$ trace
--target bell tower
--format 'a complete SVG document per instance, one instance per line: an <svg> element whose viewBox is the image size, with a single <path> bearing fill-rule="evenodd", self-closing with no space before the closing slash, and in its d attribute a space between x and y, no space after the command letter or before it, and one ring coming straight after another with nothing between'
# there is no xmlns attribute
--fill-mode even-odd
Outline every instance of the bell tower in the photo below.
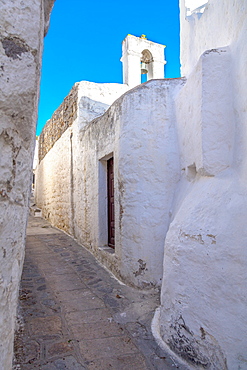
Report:
<svg viewBox="0 0 247 370"><path fill-rule="evenodd" d="M164 78L164 65L167 63L164 59L164 52L165 46L148 40L145 35L138 37L131 35L127 35L122 44L122 56L121 60L123 64L123 83L128 85L131 88L140 84L141 82L141 74L147 74L147 80L154 79L159 79Z"/></svg>

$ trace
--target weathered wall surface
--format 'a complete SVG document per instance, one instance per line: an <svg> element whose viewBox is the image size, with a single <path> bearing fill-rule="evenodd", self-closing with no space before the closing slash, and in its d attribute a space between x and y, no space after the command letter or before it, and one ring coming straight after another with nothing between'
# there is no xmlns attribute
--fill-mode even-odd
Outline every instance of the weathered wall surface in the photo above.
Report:
<svg viewBox="0 0 247 370"><path fill-rule="evenodd" d="M77 121L79 131L89 122L96 118L102 116L109 107L116 100L129 89L129 86L125 84L111 83L95 83L86 81L82 81L79 83L78 98L78 115L79 119Z"/></svg>
<svg viewBox="0 0 247 370"><path fill-rule="evenodd" d="M45 157L47 161L41 160L41 164L36 167L35 175L36 173L36 180L38 179L35 190L37 195L37 188L38 190L38 195L36 198L36 203L39 207L42 203L42 216L48 219L52 224L65 231L70 233L71 207L71 163L70 156L71 152L70 143L71 128L68 128L62 135L59 140L56 141L52 148Z"/></svg>
<svg viewBox="0 0 247 370"><path fill-rule="evenodd" d="M48 120L39 137L39 161L41 161L61 136L73 123L80 114L80 125L82 126L96 117L102 115L111 104L123 93L128 89L127 85L116 84L112 83L98 84L86 81L82 81L75 84L58 109L55 111L50 120Z"/></svg>
<svg viewBox="0 0 247 370"><path fill-rule="evenodd" d="M187 82L176 98L177 119L179 150L181 154L181 180L177 187L170 225L165 242L164 263L164 273L161 294L160 325L161 336L173 351L197 368L221 369L246 369L247 359L246 354L247 332L246 308L247 254L247 235L245 221L247 216L246 153L247 142L246 133L246 92L247 76L243 64L247 57L246 34L247 4L242 1L215 1L211 0L201 17L185 20L181 11L182 37L182 70L188 75ZM208 46L212 50L205 51Z"/></svg>
<svg viewBox="0 0 247 370"><path fill-rule="evenodd" d="M107 84L98 84L86 81L82 81L75 84L71 91L60 106L55 112L42 131L39 140L39 165L36 170L36 178L35 195L36 203L42 208L43 214L52 224L69 233L74 235L75 213L74 209L80 207L77 215L80 221L82 210L82 190L81 175L84 152L82 154L81 139L79 134L87 124L95 118L104 114L110 105L124 92L129 88L125 85L111 83Z"/></svg>
<svg viewBox="0 0 247 370"><path fill-rule="evenodd" d="M54 1L28 0L24 2L19 0L14 2L2 0L0 7L0 75L1 79L0 92L0 146L1 150L0 163L0 264L0 355L1 369L8 370L12 368L13 341L14 335L16 309L19 283L24 255L24 244L32 171L32 162L35 136L41 60L44 33L48 30L49 14Z"/></svg>
<svg viewBox="0 0 247 370"><path fill-rule="evenodd" d="M175 124L174 98L184 82L181 78L172 80L152 80L148 83L126 94L122 103L119 131L119 141L116 148L117 157L116 168L118 170L117 181L118 194L116 196L119 201L119 220L118 226L119 232L119 252L121 256L121 274L130 282L142 287L148 287L152 285L160 285L162 276L163 245L170 220L170 210L173 200L175 186L179 178L179 161L177 139Z"/></svg>
<svg viewBox="0 0 247 370"><path fill-rule="evenodd" d="M183 79L168 80L154 80L128 92L116 101L105 114L85 126L85 117L89 111L84 108L70 130L67 130L41 162L38 171L36 190L36 202L53 224L76 236L78 240L92 250L96 256L118 275L130 283L139 286L160 285L162 276L162 261L164 241L170 218L169 212L172 202L175 185L179 178L178 165L179 161L175 128L175 120L174 97L184 83ZM115 189L116 244L115 253L111 254L105 247L107 243L106 184L106 161L113 155L114 159ZM64 217L68 217L64 223ZM93 106L92 101L90 111Z"/></svg>
<svg viewBox="0 0 247 370"><path fill-rule="evenodd" d="M54 144L61 136L72 124L77 117L77 112L78 90L78 84L79 83L75 84L70 92L56 111L55 111L50 120L48 120L45 126L40 135L39 140L39 160L42 160L44 157L53 146Z"/></svg>

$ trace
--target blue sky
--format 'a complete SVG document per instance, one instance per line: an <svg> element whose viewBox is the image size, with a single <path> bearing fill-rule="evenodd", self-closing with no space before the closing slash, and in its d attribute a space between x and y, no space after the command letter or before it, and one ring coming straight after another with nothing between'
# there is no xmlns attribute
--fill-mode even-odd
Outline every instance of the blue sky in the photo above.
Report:
<svg viewBox="0 0 247 370"><path fill-rule="evenodd" d="M59 106L74 84L79 81L84 80L102 83L107 82L113 82L122 83L122 63L120 62L122 41L128 34L139 36L144 33L149 40L166 45L165 54L167 62L165 69L165 77L170 78L179 77L180 70L179 57L179 9L178 0L138 0L127 0L123 1L111 0L56 0L51 17L50 28L46 37L44 47L39 110L37 133L39 135L42 128L55 110Z"/></svg>

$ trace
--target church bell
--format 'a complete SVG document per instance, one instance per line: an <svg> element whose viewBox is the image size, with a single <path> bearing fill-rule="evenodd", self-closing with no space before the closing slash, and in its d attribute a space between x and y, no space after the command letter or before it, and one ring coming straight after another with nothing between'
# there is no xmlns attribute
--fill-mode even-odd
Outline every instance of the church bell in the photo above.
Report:
<svg viewBox="0 0 247 370"><path fill-rule="evenodd" d="M141 74L147 74L148 72L148 71L146 63L142 62L141 63Z"/></svg>

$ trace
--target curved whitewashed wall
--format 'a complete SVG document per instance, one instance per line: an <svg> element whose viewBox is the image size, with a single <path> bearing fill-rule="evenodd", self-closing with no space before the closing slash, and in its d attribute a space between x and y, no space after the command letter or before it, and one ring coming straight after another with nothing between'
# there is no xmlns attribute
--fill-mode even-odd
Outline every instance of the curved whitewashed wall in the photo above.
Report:
<svg viewBox="0 0 247 370"><path fill-rule="evenodd" d="M121 210L119 216L119 250L121 254L121 273L127 280L141 287L148 287L152 285L160 285L162 276L163 245L170 219L170 211L173 200L175 186L179 179L179 161L175 121L174 98L184 82L181 78L172 80L154 80L133 90L124 96L122 101L119 131L119 141L116 148L118 156L117 168L118 172L119 206Z"/></svg>
<svg viewBox="0 0 247 370"><path fill-rule="evenodd" d="M183 78L173 80L153 80L126 93L113 104L104 115L85 125L86 109L80 111L79 117L55 144L38 166L36 189L36 200L45 215L52 223L73 235L88 248L117 275L131 284L142 287L161 285L162 271L163 247L166 233L170 220L170 212L176 183L179 179L179 162L175 124L174 98L184 83ZM112 154L114 158L115 188L115 212L116 246L114 255L107 250L106 213L106 183L105 172L106 161ZM91 99L87 98L92 107L96 106ZM81 99L85 102L85 96Z"/></svg>
<svg viewBox="0 0 247 370"><path fill-rule="evenodd" d="M181 25L182 71L186 74L187 82L176 98L177 121L179 148L181 155L181 181L177 188L171 222L165 242L164 263L164 273L161 292L160 325L160 333L165 343L177 354L190 363L191 368L226 369L246 369L247 315L246 283L247 279L247 234L245 221L247 214L246 151L247 146L246 127L247 118L246 113L247 99L246 95L247 77L246 71L247 49L246 37L247 5L246 1L215 1L211 0L200 19L195 15L186 20L181 10Z"/></svg>
<svg viewBox="0 0 247 370"><path fill-rule="evenodd" d="M0 328L0 368L6 370L12 369L13 343L19 284L24 256L24 247L32 174L32 162L34 146L39 88L40 68L44 34L47 30L49 21L49 14L53 4L54 0L27 0L25 1L18 0L14 1L1 1L0 22L1 33L0 38L0 73L1 77L0 92L0 202Z"/></svg>

